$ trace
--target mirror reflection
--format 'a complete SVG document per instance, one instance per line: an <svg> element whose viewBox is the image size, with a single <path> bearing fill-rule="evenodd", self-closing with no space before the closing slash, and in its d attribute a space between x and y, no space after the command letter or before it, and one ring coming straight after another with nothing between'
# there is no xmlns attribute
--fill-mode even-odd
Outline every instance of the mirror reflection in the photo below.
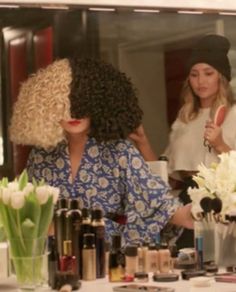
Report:
<svg viewBox="0 0 236 292"><path fill-rule="evenodd" d="M231 86L236 90L235 70L236 60L236 32L234 28L235 16L223 16L216 13L197 15L178 14L177 12L141 13L125 10L120 10L113 12L97 12L75 8L67 10L47 10L31 8L11 9L0 9L2 38L1 49L1 77L2 81L1 104L2 118L0 128L0 135L3 142L0 146L0 163L3 167L2 173L9 174L19 173L23 168L29 149L14 145L9 142L7 130L11 115L12 105L17 98L20 84L31 74L38 69L46 66L55 59L70 56L75 54L99 57L111 63L129 76L137 89L141 107L144 112L144 126L154 150L158 157L164 150L168 141L169 128L175 119L180 105L180 90L186 77L185 63L193 43L205 34L214 33L225 35L229 39L231 46L229 57L232 68L232 75Z"/></svg>

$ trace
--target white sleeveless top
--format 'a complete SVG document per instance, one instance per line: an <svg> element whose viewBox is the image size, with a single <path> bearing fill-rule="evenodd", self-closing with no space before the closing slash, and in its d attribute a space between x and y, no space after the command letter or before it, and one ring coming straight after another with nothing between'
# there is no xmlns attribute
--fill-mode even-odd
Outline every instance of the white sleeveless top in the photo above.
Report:
<svg viewBox="0 0 236 292"><path fill-rule="evenodd" d="M217 162L219 159L216 153L212 147L211 152L209 152L208 147L203 146L204 140L203 136L204 134L206 121L210 119L210 107L205 109L201 109L197 118L190 122L186 124L182 122L178 119L174 122L172 126L171 131L169 138L169 145L165 151L165 155L169 158L168 168L168 172L172 177L179 178L177 172L182 170L183 171L196 171L199 164L203 162L208 168L212 162ZM222 127L223 138L226 144L232 149L236 149L236 105L233 105L229 111L221 127Z"/></svg>

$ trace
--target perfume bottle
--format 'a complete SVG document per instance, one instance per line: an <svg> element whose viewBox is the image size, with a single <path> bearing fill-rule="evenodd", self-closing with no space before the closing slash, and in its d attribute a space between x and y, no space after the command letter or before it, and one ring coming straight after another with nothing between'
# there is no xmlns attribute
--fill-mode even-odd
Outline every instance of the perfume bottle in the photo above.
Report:
<svg viewBox="0 0 236 292"><path fill-rule="evenodd" d="M48 282L49 286L53 289L56 289L56 274L59 268L59 255L57 251L56 241L54 236L50 236L48 239L49 245L48 264Z"/></svg>
<svg viewBox="0 0 236 292"><path fill-rule="evenodd" d="M72 272L73 274L77 274L76 256L72 255L72 244L71 240L65 240L63 243L63 256L60 257L60 271L67 272Z"/></svg>
<svg viewBox="0 0 236 292"><path fill-rule="evenodd" d="M94 209L93 211L92 209L92 221L91 226L92 224L92 230L95 235L96 259L96 270L97 278L101 278L105 277L105 222L104 222L102 210L98 209Z"/></svg>
<svg viewBox="0 0 236 292"><path fill-rule="evenodd" d="M76 258L76 271L79 275L79 263L80 259L79 254L79 239L80 227L82 219L81 212L79 209L78 199L71 199L69 202L69 208L66 214L66 230L67 234L66 238L67 240L71 240L72 244L72 253Z"/></svg>
<svg viewBox="0 0 236 292"><path fill-rule="evenodd" d="M66 239L66 214L68 210L68 200L65 198L61 198L58 200L57 209L54 215L55 236L56 239L57 249L59 253L59 257L63 255L63 243Z"/></svg>
<svg viewBox="0 0 236 292"><path fill-rule="evenodd" d="M93 233L87 233L83 235L83 241L82 258L83 262L82 273L82 279L85 280L95 280L96 278L96 254L95 241L95 237Z"/></svg>
<svg viewBox="0 0 236 292"><path fill-rule="evenodd" d="M120 234L113 234L112 237L112 243L110 252L109 257L109 281L112 282L118 282L123 281L123 280L125 276L125 256L123 252L121 250L121 238Z"/></svg>

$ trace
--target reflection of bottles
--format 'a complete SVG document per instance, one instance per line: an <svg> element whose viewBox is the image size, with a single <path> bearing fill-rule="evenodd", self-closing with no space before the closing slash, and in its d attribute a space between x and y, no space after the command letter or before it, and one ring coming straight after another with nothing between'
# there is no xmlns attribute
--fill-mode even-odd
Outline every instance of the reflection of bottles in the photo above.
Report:
<svg viewBox="0 0 236 292"><path fill-rule="evenodd" d="M112 237L112 244L109 256L109 281L112 282L119 282L123 280L125 275L125 255L122 253L121 248L121 236L118 234L114 234Z"/></svg>
<svg viewBox="0 0 236 292"><path fill-rule="evenodd" d="M49 245L48 264L48 282L49 286L53 289L56 289L56 272L58 271L59 261L59 256L57 250L55 238L54 236L50 236L49 239Z"/></svg>
<svg viewBox="0 0 236 292"><path fill-rule="evenodd" d="M66 239L66 214L68 210L67 203L68 203L66 198L60 198L58 202L58 208L55 213L54 218L55 229L55 233L57 245L57 249L61 257L63 254L63 243Z"/></svg>
<svg viewBox="0 0 236 292"><path fill-rule="evenodd" d="M82 279L85 280L95 280L96 278L96 255L95 242L95 238L94 234L90 233L88 233L83 235L83 241L82 258L83 262Z"/></svg>
<svg viewBox="0 0 236 292"><path fill-rule="evenodd" d="M76 270L78 274L79 272L79 260L80 262L79 253L79 236L81 220L81 213L79 209L78 208L78 200L76 199L72 199L71 198L69 206L70 205L69 209L66 214L66 227L67 237L66 235L67 240L71 240L72 244L72 253L76 258Z"/></svg>
<svg viewBox="0 0 236 292"><path fill-rule="evenodd" d="M92 224L91 222L93 232L95 235L96 258L96 268L97 278L101 278L105 277L105 223L103 219L103 217L102 210L98 209L96 209L92 211Z"/></svg>
<svg viewBox="0 0 236 292"><path fill-rule="evenodd" d="M77 267L76 262L76 258L72 253L72 244L71 240L65 240L63 244L63 256L60 257L60 270L63 271L69 271L74 273L75 275L77 271L76 269Z"/></svg>
<svg viewBox="0 0 236 292"><path fill-rule="evenodd" d="M81 225L80 224L79 241L79 260L80 258L79 264L80 278L82 278L83 260L82 256L83 242L84 234L92 232L91 221L89 210L87 208L83 208L81 212L82 216Z"/></svg>

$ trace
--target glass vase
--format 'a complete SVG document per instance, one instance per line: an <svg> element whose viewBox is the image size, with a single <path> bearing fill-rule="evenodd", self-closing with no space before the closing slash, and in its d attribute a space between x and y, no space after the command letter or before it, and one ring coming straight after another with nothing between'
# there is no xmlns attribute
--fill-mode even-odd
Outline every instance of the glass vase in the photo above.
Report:
<svg viewBox="0 0 236 292"><path fill-rule="evenodd" d="M29 239L24 239L24 245L23 243L21 238L15 238L9 240L10 252L10 257L12 264L12 270L16 277L17 281L19 287L21 291L27 290L33 291L47 282L47 259L46 242L46 238L45 237L41 238ZM23 245L25 250L22 250Z"/></svg>
<svg viewBox="0 0 236 292"><path fill-rule="evenodd" d="M235 267L236 265L236 223L234 222L230 222L226 223L218 223L216 224L215 233L215 250L216 248L215 257L215 261L218 266L223 267L228 267L232 266Z"/></svg>

